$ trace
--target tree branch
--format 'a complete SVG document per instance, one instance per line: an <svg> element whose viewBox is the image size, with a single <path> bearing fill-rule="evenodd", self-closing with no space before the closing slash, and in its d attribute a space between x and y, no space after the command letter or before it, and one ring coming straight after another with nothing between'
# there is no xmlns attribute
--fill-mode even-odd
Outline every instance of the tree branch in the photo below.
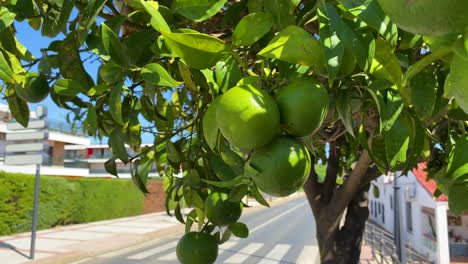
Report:
<svg viewBox="0 0 468 264"><path fill-rule="evenodd" d="M303 186L303 188L305 192L311 208L314 214L315 215L319 215L322 207L321 194L321 190L323 185L318 182L318 176L315 171L315 157L312 157L311 163L311 167L308 179L306 181Z"/></svg>
<svg viewBox="0 0 468 264"><path fill-rule="evenodd" d="M335 216L338 217L345 209L364 183L364 178L370 165L372 161L367 150L363 150L350 176L339 189L336 189L334 194L330 202L331 206L327 207L328 210L331 210L331 216Z"/></svg>

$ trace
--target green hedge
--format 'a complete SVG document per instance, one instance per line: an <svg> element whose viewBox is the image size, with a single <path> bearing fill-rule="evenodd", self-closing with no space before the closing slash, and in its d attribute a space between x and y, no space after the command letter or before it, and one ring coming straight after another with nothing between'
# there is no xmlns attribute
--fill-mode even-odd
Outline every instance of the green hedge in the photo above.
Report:
<svg viewBox="0 0 468 264"><path fill-rule="evenodd" d="M143 213L143 195L134 185L131 180L121 179L103 179L69 178L41 176L38 227L40 229L45 229L59 225L89 222L136 215ZM0 236L16 233L31 231L31 222L33 202L34 176L30 175L0 172Z"/></svg>

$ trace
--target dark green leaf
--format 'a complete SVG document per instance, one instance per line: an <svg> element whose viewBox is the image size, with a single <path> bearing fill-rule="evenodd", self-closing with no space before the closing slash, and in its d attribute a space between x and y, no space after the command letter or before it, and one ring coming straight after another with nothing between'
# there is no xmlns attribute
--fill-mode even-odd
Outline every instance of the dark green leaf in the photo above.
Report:
<svg viewBox="0 0 468 264"><path fill-rule="evenodd" d="M230 239L232 233L230 229L226 229L223 234L218 244L222 244Z"/></svg>
<svg viewBox="0 0 468 264"><path fill-rule="evenodd" d="M453 57L450 67L450 72L446 79L444 87L444 96L449 97L454 97L458 105L468 114L468 74L466 74L466 70L468 67L468 60L465 60L461 57L456 54Z"/></svg>
<svg viewBox="0 0 468 264"><path fill-rule="evenodd" d="M97 115L95 107L91 104L88 105L88 110L87 119L86 119L89 125L92 132L96 131L98 127L97 116Z"/></svg>
<svg viewBox="0 0 468 264"><path fill-rule="evenodd" d="M126 66L128 63L129 58L128 57L126 53L126 48L121 44L120 40L116 34L104 23L102 25L101 23L102 31L102 40L105 51L111 56L111 60L115 61L118 64L122 66Z"/></svg>
<svg viewBox="0 0 468 264"><path fill-rule="evenodd" d="M53 37L57 36L61 32L65 32L67 23L74 6L76 0L57 0L47 2L47 5L38 5L42 12L43 23L42 26L42 35L49 37Z"/></svg>
<svg viewBox="0 0 468 264"><path fill-rule="evenodd" d="M172 162L177 163L181 162L181 159L180 154L173 142L168 141L166 145L167 158Z"/></svg>
<svg viewBox="0 0 468 264"><path fill-rule="evenodd" d="M180 203L177 203L177 205L174 210L175 216L178 221L183 224L185 224L185 222L182 216L180 205Z"/></svg>
<svg viewBox="0 0 468 264"><path fill-rule="evenodd" d="M237 82L242 78L242 73L236 61L231 58L224 61L220 61L216 64L215 75L217 85L219 89L224 92L233 87L236 86Z"/></svg>
<svg viewBox="0 0 468 264"><path fill-rule="evenodd" d="M233 44L237 46L247 46L253 44L266 34L271 28L273 24L273 19L272 15L268 13L259 12L257 13L252 13L242 18L235 28L232 36L233 40Z"/></svg>
<svg viewBox="0 0 468 264"><path fill-rule="evenodd" d="M374 77L387 80L393 83L400 88L403 76L400 64L398 59L393 52L386 42L380 38L376 38L376 50L374 60L373 60L369 71Z"/></svg>
<svg viewBox="0 0 468 264"><path fill-rule="evenodd" d="M193 223L196 219L196 209L193 209L188 215L186 220L185 229L185 233L189 233L191 230L191 226L192 228Z"/></svg>
<svg viewBox="0 0 468 264"><path fill-rule="evenodd" d="M173 79L167 71L160 64L154 63L150 63L145 66L141 71L141 75L143 79L144 80L148 82L156 85L172 87L177 87L178 85L177 81Z"/></svg>
<svg viewBox="0 0 468 264"><path fill-rule="evenodd" d="M467 177L468 173L468 136L463 136L456 141L451 150L449 155L448 164L446 172L446 177L451 179L456 180L461 177Z"/></svg>
<svg viewBox="0 0 468 264"><path fill-rule="evenodd" d="M123 125L122 112L122 104L121 100L122 90L122 85L119 83L114 86L110 94L109 99L109 103L108 101L110 113L115 122L121 125Z"/></svg>
<svg viewBox="0 0 468 264"><path fill-rule="evenodd" d="M388 164L391 169L400 169L402 165L406 163L408 157L407 152L411 141L414 134L414 126L411 119L408 115L401 114L396 120L393 126L389 130L384 132L385 147L387 160Z"/></svg>
<svg viewBox="0 0 468 264"><path fill-rule="evenodd" d="M229 228L234 235L240 238L247 238L249 234L249 230L247 226L243 223L237 222L235 223L230 225Z"/></svg>
<svg viewBox="0 0 468 264"><path fill-rule="evenodd" d="M408 91L410 100L410 104L413 105L415 111L418 117L422 120L424 120L431 117L434 108L436 97L437 80L436 80L434 71L422 71L413 77L410 82Z"/></svg>
<svg viewBox="0 0 468 264"><path fill-rule="evenodd" d="M248 187L247 183L246 184L236 186L230 191L229 196L229 200L235 202L240 202L248 192Z"/></svg>
<svg viewBox="0 0 468 264"><path fill-rule="evenodd" d="M115 176L118 177L118 174L115 159L117 158L113 157L112 157L104 163L104 165L106 172L110 173L110 174Z"/></svg>
<svg viewBox="0 0 468 264"><path fill-rule="evenodd" d="M233 187L241 184L245 184L250 183L250 179L248 179L244 177L242 175L228 181L213 181L202 179L205 182L211 185L218 187Z"/></svg>
<svg viewBox="0 0 468 264"><path fill-rule="evenodd" d="M11 113L17 122L21 124L22 126L26 128L28 126L30 113L29 112L29 107L27 103L20 98L16 96L10 96L6 98L8 99L7 100Z"/></svg>
<svg viewBox="0 0 468 264"><path fill-rule="evenodd" d="M205 20L213 16L223 7L227 0L174 0L173 3L172 8L175 12L180 14L191 20L198 22Z"/></svg>
<svg viewBox="0 0 468 264"><path fill-rule="evenodd" d="M78 37L79 35L80 44L83 44L89 31L94 23L96 18L104 6L107 1L108 0L90 0L82 13L81 12L81 17L79 27L79 31Z"/></svg>
<svg viewBox="0 0 468 264"><path fill-rule="evenodd" d="M456 183L450 186L448 191L449 199L449 205L450 211L458 215L460 215L467 211L468 211L468 199L466 199L466 195L468 192L468 179L464 179L466 180L464 182Z"/></svg>
<svg viewBox="0 0 468 264"><path fill-rule="evenodd" d="M271 40L267 47L266 47L258 53L259 56L281 60L294 64L299 64L307 66L320 67L323 61L323 54L317 51L322 49L320 41L316 39L310 34L302 28L295 26L289 26L283 30Z"/></svg>
<svg viewBox="0 0 468 264"><path fill-rule="evenodd" d="M128 154L126 150L124 139L121 128L120 127L116 127L112 132L110 136L109 137L109 147L110 145L112 151L115 156L125 163L127 163L129 159Z"/></svg>
<svg viewBox="0 0 468 264"><path fill-rule="evenodd" d="M203 125L203 134L206 141L211 149L214 150L217 142L219 132L219 128L217 124L216 117L216 105L219 100L219 98L217 98L209 105L203 117L202 123Z"/></svg>
<svg viewBox="0 0 468 264"><path fill-rule="evenodd" d="M352 109L350 103L349 105L349 100L350 94L345 92L340 92L338 95L336 102L336 109L344 126L345 126L347 132L351 134L354 138L355 137L354 130L354 123L352 115Z"/></svg>
<svg viewBox="0 0 468 264"><path fill-rule="evenodd" d="M251 194L254 196L255 200L261 204L262 205L267 206L265 207L270 207L269 203L268 203L260 192L257 186L253 185L250 189Z"/></svg>
<svg viewBox="0 0 468 264"><path fill-rule="evenodd" d="M272 14L276 27L280 30L285 28L291 25L295 25L295 17L293 13L295 5L289 0L266 0L263 5L265 12Z"/></svg>

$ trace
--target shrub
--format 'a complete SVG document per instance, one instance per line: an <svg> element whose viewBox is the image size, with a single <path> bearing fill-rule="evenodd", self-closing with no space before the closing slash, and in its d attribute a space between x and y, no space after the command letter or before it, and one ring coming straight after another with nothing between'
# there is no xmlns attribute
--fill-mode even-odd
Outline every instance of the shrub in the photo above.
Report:
<svg viewBox="0 0 468 264"><path fill-rule="evenodd" d="M41 176L38 224L39 230L61 225L80 223L137 215L143 213L143 195L133 184L131 180L121 179L106 179L68 178ZM27 232L31 230L34 188L34 175L29 175L0 172L0 236L15 233Z"/></svg>

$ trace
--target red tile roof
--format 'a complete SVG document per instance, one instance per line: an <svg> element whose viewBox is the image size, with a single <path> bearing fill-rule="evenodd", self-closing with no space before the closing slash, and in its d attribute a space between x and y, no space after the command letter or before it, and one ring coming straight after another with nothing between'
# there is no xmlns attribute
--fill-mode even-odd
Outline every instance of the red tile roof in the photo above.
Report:
<svg viewBox="0 0 468 264"><path fill-rule="evenodd" d="M425 167L426 168L426 162L422 162L418 164L417 168L413 169L412 171L418 181L432 197L434 193L437 188L436 182L432 179L428 180L427 177L427 172L424 171ZM448 197L445 195L441 195L435 200L438 201L448 201Z"/></svg>

